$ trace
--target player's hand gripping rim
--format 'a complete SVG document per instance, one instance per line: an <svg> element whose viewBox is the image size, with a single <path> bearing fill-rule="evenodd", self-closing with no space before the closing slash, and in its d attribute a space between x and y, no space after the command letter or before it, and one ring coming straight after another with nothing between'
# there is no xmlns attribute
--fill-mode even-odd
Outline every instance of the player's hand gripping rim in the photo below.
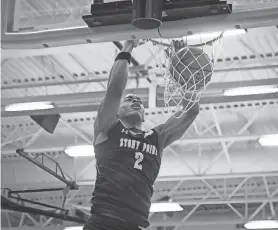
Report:
<svg viewBox="0 0 278 230"><path fill-rule="evenodd" d="M122 51L123 52L131 52L133 49L134 48L138 46L139 42L139 40L135 40L136 39L132 40L129 40L125 41Z"/></svg>

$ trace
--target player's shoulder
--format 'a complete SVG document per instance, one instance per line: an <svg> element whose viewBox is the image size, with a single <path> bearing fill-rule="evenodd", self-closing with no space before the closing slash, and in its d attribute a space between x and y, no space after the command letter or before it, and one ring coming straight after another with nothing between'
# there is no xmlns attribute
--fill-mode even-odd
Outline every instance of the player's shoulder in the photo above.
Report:
<svg viewBox="0 0 278 230"><path fill-rule="evenodd" d="M158 136L160 134L163 128L163 124L159 124L161 125L158 125L152 128L151 130L153 130Z"/></svg>
<svg viewBox="0 0 278 230"><path fill-rule="evenodd" d="M154 127L149 131L149 135L151 135L152 141L155 141L155 143L157 146L159 151L162 153L164 148L163 147L163 138L161 134L163 129L163 124L159 125L158 125Z"/></svg>
<svg viewBox="0 0 278 230"><path fill-rule="evenodd" d="M144 138L146 138L155 134L156 134L155 131L156 130L151 129L143 132Z"/></svg>
<svg viewBox="0 0 278 230"><path fill-rule="evenodd" d="M152 143L154 145L158 147L159 143L159 136L155 129L150 129L148 130L143 132L144 138L145 139L146 139Z"/></svg>
<svg viewBox="0 0 278 230"><path fill-rule="evenodd" d="M94 145L97 145L102 143L108 140L108 139L111 134L112 133L116 131L116 130L120 130L122 129L122 125L119 119L118 121L109 128L110 129L105 132L103 131L96 132L95 135L94 141Z"/></svg>

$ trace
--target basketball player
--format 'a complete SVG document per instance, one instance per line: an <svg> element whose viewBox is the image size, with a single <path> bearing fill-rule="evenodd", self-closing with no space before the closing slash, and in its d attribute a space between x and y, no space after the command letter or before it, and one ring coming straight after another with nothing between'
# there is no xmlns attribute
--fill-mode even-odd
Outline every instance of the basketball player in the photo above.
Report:
<svg viewBox="0 0 278 230"><path fill-rule="evenodd" d="M85 225L83 230L94 230L101 229L108 230L112 229L131 230L137 230L141 227L145 228L149 226L148 217L151 204L151 199L153 192L153 186L159 172L163 149L175 141L182 137L185 132L195 119L199 111L199 106L197 102L188 113L183 114L181 118L177 119L173 117L167 120L165 124L161 124L146 132L142 130L142 124L144 121L144 108L141 99L135 95L129 95L123 96L127 81L128 75L128 68L133 48L137 45L136 41L130 40L125 42L122 52L119 53L111 70L106 93L100 105L94 125L94 140L97 174L92 200L91 216Z"/></svg>

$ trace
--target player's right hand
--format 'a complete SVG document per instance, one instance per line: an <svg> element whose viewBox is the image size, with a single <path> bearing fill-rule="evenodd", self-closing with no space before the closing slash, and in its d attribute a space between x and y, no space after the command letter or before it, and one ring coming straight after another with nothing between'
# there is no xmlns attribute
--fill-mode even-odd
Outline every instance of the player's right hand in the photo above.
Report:
<svg viewBox="0 0 278 230"><path fill-rule="evenodd" d="M123 48L123 50L121 51L127 52L131 52L133 48L134 48L138 45L139 41L140 40L135 40L136 39L132 40L129 40L125 41Z"/></svg>
<svg viewBox="0 0 278 230"><path fill-rule="evenodd" d="M140 39L133 39L135 40L131 40L133 44L133 46L134 48L138 46L139 44Z"/></svg>

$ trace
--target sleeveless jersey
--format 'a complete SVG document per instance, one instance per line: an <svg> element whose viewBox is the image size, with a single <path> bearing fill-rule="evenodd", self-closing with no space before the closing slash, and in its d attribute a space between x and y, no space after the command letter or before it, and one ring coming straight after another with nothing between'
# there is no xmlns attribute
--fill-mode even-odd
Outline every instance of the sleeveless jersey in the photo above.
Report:
<svg viewBox="0 0 278 230"><path fill-rule="evenodd" d="M102 143L95 145L95 151L97 174L95 186L92 199L92 213L108 213L118 217L138 226L145 227L149 226L148 218L154 183L158 175L161 163L161 153L158 147L158 135L155 130L151 130L140 135L134 135L119 121L108 133L108 139Z"/></svg>

